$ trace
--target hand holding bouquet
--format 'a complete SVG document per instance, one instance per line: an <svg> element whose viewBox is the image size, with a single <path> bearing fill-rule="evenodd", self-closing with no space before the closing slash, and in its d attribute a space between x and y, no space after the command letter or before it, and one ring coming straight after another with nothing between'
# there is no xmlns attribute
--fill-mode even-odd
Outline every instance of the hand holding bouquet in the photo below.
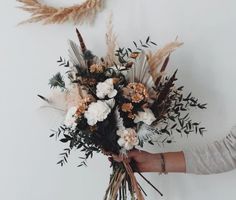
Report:
<svg viewBox="0 0 236 200"><path fill-rule="evenodd" d="M68 143L68 148L66 148L62 154L62 159L57 163L63 166L67 162L67 158L73 148L84 153L80 166L85 165L88 158L92 157L94 152L99 153L121 155L125 157L129 151L137 147L143 147L144 143L154 144L167 143L172 143L173 133L185 134L198 133L202 134L204 130L198 122L194 122L190 119L188 111L190 107L204 109L206 105L198 103L198 99L191 96L191 93L185 97L182 91L183 87L175 87L177 69L171 76L166 76L165 72L171 53L178 47L182 45L182 43L175 41L169 43L155 52L150 52L150 47L157 45L149 37L144 41L134 42L134 49L128 48L116 48L116 38L110 26L107 36L107 41L108 51L106 56L99 58L95 55L87 48L81 35L77 29L77 31L80 47L73 41L69 40L69 62L61 57L58 62L67 69L65 76L58 73L51 78L49 82L51 88L60 88L60 96L63 100L63 106L59 108L66 112L64 123L50 137L54 136L64 143ZM105 195L104 200L123 199L128 199L128 191L132 199L142 200L146 194L137 181L133 171L139 172L134 162L128 162L125 158L122 163L112 161L113 172L110 178L110 182ZM55 98L46 98L40 95L38 96L43 99L55 107ZM146 181L158 191L141 173L139 173Z"/></svg>

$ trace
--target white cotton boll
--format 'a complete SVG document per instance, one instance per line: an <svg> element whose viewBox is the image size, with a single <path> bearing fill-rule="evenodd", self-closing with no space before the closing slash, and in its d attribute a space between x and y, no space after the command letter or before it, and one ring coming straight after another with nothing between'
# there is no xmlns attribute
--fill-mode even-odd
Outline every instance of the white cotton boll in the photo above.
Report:
<svg viewBox="0 0 236 200"><path fill-rule="evenodd" d="M135 123L143 122L148 125L151 125L156 119L153 113L150 109L146 108L145 107L144 112L140 111L139 113L138 111L138 116L137 114L134 120Z"/></svg>
<svg viewBox="0 0 236 200"><path fill-rule="evenodd" d="M96 102L94 102L90 104L87 111L86 110L84 115L87 120L87 122L90 126L94 126L97 122L101 122L105 120L110 112L111 112L111 109L108 104L104 101L99 100Z"/></svg>
<svg viewBox="0 0 236 200"><path fill-rule="evenodd" d="M76 126L76 118L77 120L76 115L77 107L70 107L68 111L65 118L64 125L68 127L69 128L70 128L74 129Z"/></svg>
<svg viewBox="0 0 236 200"><path fill-rule="evenodd" d="M117 92L116 88L115 90L114 87L113 80L114 79L111 78L107 79L103 82L99 82L96 87L96 94L98 98L103 99L107 96L110 98L112 98L116 96Z"/></svg>

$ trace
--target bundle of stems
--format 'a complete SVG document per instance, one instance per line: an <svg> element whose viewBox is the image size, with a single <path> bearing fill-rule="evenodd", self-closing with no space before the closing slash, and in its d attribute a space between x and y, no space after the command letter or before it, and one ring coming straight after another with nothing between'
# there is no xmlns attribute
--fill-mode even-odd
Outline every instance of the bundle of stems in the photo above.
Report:
<svg viewBox="0 0 236 200"><path fill-rule="evenodd" d="M104 200L127 200L128 198L128 193L130 194L131 200L144 200L144 196L148 196L147 195L146 193L138 182L134 174L133 168L149 185L150 185L162 196L164 195L149 181L139 172L135 169L135 167L134 163L129 163L126 161L124 161L120 163L116 162L112 162L113 171L110 177L110 181L104 197Z"/></svg>

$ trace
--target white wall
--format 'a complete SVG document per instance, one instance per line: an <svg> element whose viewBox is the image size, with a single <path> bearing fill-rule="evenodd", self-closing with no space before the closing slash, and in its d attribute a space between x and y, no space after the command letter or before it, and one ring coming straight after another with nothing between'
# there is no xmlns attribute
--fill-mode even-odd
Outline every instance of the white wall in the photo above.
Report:
<svg viewBox="0 0 236 200"><path fill-rule="evenodd" d="M39 109L42 102L35 96L39 93L44 94L49 94L48 80L51 75L58 70L56 61L59 56L67 56L67 39L76 39L74 24L70 24L42 26L38 24L15 26L20 21L24 19L29 15L15 8L18 4L14 0L8 1L0 1L0 84L1 88L0 99L1 110L0 167L0 200L101 200L107 183L110 171L107 159L99 155L89 162L89 168L76 168L77 154L73 153L70 164L62 168L56 165L57 160L63 146L48 137L51 128L55 128L59 118L56 113ZM178 35L180 40L184 41L185 45L173 54L169 70L172 71L179 66L179 84L185 84L186 92L191 91L203 101L209 103L208 110L194 113L194 117L201 120L208 130L204 138L194 137L189 139L183 138L177 146L200 144L223 137L236 122L236 94L235 85L236 61L235 57L236 47L236 23L236 2L232 0L180 0L176 1L166 0L107 0L106 10L99 14L94 26L79 26L89 47L100 56L105 53L104 35L106 31L106 24L109 12L113 11L115 31L118 35L121 46L132 45L132 40L142 39L149 35L160 45L173 39ZM200 176L172 174L163 177L153 173L147 175L159 188L165 195L162 199L144 182L144 187L150 195L147 200L161 199L182 200L213 200L236 200L236 170L222 175ZM70 5L79 1L74 0L60 1L44 0L54 5ZM177 149L177 147L166 147L166 149L156 148L155 151L161 151L171 149Z"/></svg>

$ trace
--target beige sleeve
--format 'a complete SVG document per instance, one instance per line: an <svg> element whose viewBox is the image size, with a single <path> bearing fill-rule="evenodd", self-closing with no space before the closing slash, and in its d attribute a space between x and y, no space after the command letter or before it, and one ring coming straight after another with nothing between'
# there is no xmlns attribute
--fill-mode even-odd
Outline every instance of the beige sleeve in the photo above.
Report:
<svg viewBox="0 0 236 200"><path fill-rule="evenodd" d="M236 168L236 126L234 126L231 130L229 134L223 139L207 145L188 149L183 150L186 162L186 173L199 174L213 174L220 173L232 170Z"/></svg>

